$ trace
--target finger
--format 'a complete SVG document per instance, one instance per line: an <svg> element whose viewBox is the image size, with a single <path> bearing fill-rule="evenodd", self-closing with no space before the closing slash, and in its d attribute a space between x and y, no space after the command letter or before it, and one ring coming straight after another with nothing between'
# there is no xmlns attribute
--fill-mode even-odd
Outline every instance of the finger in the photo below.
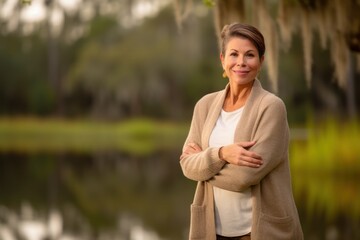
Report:
<svg viewBox="0 0 360 240"><path fill-rule="evenodd" d="M242 156L240 160L239 158L239 161L244 162L246 162L250 164L258 165L262 165L263 163L263 161L259 159L253 158L252 157Z"/></svg>
<svg viewBox="0 0 360 240"><path fill-rule="evenodd" d="M243 151L243 156L249 157L257 159L262 160L262 157L258 154L254 152L246 150Z"/></svg>
<svg viewBox="0 0 360 240"><path fill-rule="evenodd" d="M238 164L241 166L245 166L248 167L257 168L261 167L261 164L257 164L246 161L242 161Z"/></svg>
<svg viewBox="0 0 360 240"><path fill-rule="evenodd" d="M259 164L258 164L242 160L240 160L237 164L237 165L242 166L257 168L261 167L263 165Z"/></svg>
<svg viewBox="0 0 360 240"><path fill-rule="evenodd" d="M187 147L190 148L195 151L198 152L202 151L202 150L198 144L194 143L191 143L187 144Z"/></svg>
<svg viewBox="0 0 360 240"><path fill-rule="evenodd" d="M184 151L183 152L183 153L188 155L194 153L196 153L194 149L190 148L189 148Z"/></svg>
<svg viewBox="0 0 360 240"><path fill-rule="evenodd" d="M252 146L257 142L254 141L250 141L246 142L239 142L238 145L244 148L248 148Z"/></svg>
<svg viewBox="0 0 360 240"><path fill-rule="evenodd" d="M183 152L195 151L194 150L191 146L190 146L185 146L183 150Z"/></svg>
<svg viewBox="0 0 360 240"><path fill-rule="evenodd" d="M188 146L196 150L197 151L202 151L201 147L197 144L195 143L189 143Z"/></svg>
<svg viewBox="0 0 360 240"><path fill-rule="evenodd" d="M190 146L186 146L183 151L183 153L190 154L192 154L200 152L201 151L199 151L194 148Z"/></svg>
<svg viewBox="0 0 360 240"><path fill-rule="evenodd" d="M189 144L184 147L183 152L188 151L195 151L195 149L191 146Z"/></svg>
<svg viewBox="0 0 360 240"><path fill-rule="evenodd" d="M193 144L193 148L197 151L202 151L202 149L198 144L194 143Z"/></svg>

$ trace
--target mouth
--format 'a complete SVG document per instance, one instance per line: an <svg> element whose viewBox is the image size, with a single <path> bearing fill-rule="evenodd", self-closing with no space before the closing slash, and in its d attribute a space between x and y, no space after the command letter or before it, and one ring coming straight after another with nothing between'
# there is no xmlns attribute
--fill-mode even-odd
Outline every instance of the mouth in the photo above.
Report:
<svg viewBox="0 0 360 240"><path fill-rule="evenodd" d="M233 70L233 71L235 74L244 75L248 74L250 71L242 70Z"/></svg>

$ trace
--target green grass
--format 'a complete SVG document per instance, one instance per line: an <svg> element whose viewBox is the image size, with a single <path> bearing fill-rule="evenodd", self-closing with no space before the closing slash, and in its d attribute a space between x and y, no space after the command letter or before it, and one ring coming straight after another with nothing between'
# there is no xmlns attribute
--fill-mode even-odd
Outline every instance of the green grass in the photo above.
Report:
<svg viewBox="0 0 360 240"><path fill-rule="evenodd" d="M12 119L2 118L0 121L0 151L23 151L29 153L40 151L48 151L52 152L63 151L88 152L93 152L101 150L119 150L136 155L145 155L163 149L180 148L185 139L188 126L184 124L177 124L166 122L161 122L145 119L141 119L118 122L102 122L78 120L79 121L69 121L54 119L48 119L44 120L38 119Z"/></svg>
<svg viewBox="0 0 360 240"><path fill-rule="evenodd" d="M291 163L294 171L311 172L315 172L318 174L324 173L341 174L356 174L360 172L360 125L357 121L347 122L341 122L333 120L329 120L317 126L311 124L307 129L307 137L306 141L293 141L291 145Z"/></svg>

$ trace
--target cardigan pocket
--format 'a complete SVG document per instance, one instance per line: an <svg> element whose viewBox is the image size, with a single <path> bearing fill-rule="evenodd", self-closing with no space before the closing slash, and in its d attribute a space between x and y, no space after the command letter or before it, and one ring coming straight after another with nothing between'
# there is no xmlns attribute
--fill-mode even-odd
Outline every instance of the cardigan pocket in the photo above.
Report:
<svg viewBox="0 0 360 240"><path fill-rule="evenodd" d="M279 240L290 240L297 239L295 235L296 230L294 224L293 218L289 216L283 217L278 217L267 215L263 213L260 213L260 218L258 224L258 235L257 233L258 238L255 239Z"/></svg>
<svg viewBox="0 0 360 240"><path fill-rule="evenodd" d="M192 204L190 207L191 214L190 225L190 232L189 239L203 239L205 238L206 230L206 219L205 215L206 207L204 206L196 205Z"/></svg>

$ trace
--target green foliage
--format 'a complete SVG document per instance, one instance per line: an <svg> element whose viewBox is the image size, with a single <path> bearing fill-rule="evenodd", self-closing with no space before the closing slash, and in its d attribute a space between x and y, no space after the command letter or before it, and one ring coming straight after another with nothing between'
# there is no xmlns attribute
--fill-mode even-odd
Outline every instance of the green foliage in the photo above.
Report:
<svg viewBox="0 0 360 240"><path fill-rule="evenodd" d="M117 23L115 19L109 16L96 16L90 23L89 30L88 34L86 36L88 39L94 41L99 39L104 41L110 35L114 32L113 30L117 28L118 27Z"/></svg>
<svg viewBox="0 0 360 240"><path fill-rule="evenodd" d="M20 38L14 34L10 34L0 38L0 77L1 81L0 96L0 113L13 113L22 114L30 112L43 114L44 113L48 113L54 109L54 103L52 89L48 87L50 83L46 81L46 70L44 73L44 67L41 67L45 61L44 56L45 49L43 45L40 37L36 35L27 37Z"/></svg>
<svg viewBox="0 0 360 240"><path fill-rule="evenodd" d="M52 87L46 82L37 81L31 85L31 87L28 92L28 105L30 110L35 114L39 116L45 116L52 112L54 108L56 99L54 91Z"/></svg>

